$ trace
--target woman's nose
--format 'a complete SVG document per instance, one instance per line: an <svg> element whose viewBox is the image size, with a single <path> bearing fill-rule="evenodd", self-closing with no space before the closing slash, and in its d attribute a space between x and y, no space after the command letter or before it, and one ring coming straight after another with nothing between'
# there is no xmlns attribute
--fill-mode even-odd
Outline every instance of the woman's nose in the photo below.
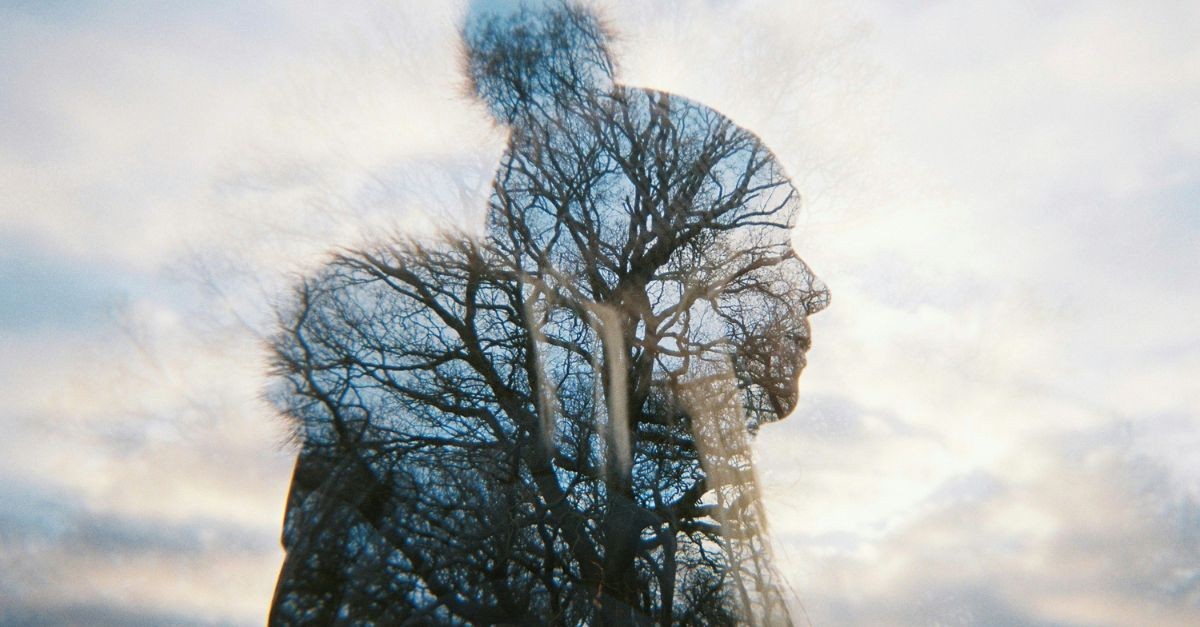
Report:
<svg viewBox="0 0 1200 627"><path fill-rule="evenodd" d="M812 275L811 284L811 289L805 299L805 308L808 315L812 315L824 309L830 305L831 296L828 287L819 279Z"/></svg>
<svg viewBox="0 0 1200 627"><path fill-rule="evenodd" d="M789 251L789 257L800 265L799 275L793 275L796 285L802 288L802 295L800 299L805 309L805 315L812 315L828 307L831 297L827 285L819 278L815 274L793 246Z"/></svg>

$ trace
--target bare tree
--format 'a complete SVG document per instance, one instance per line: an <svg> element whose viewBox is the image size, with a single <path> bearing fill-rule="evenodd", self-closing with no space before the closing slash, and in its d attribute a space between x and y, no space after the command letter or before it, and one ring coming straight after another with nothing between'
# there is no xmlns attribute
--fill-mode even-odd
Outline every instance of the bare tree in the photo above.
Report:
<svg viewBox="0 0 1200 627"><path fill-rule="evenodd" d="M284 531L287 554L272 609L272 623L354 623L603 624L789 622L779 581L771 566L747 442L760 426L791 413L809 339L807 316L827 305L829 295L790 247L790 232L799 197L772 155L757 138L710 109L675 95L614 84L606 31L595 15L572 4L476 15L464 30L468 71L476 92L512 135L495 178L484 239L449 234L435 242L401 241L339 255L321 272L300 284L273 343L276 371L287 387L278 400L297 426L303 445L293 479Z"/></svg>

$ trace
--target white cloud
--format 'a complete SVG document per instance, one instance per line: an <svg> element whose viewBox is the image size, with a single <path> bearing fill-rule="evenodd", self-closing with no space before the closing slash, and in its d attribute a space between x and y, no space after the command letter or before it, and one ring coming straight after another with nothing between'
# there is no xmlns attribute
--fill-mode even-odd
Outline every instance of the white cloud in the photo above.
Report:
<svg viewBox="0 0 1200 627"><path fill-rule="evenodd" d="M834 304L814 320L815 347L801 385L810 400L761 447L780 540L799 574L797 588L817 624L1192 624L1199 614L1194 540L1200 521L1193 515L1197 467L1184 450L1200 431L1200 409L1190 381L1196 379L1197 333L1188 319L1200 294L1197 222L1185 209L1200 180L1179 170L1197 154L1188 134L1177 132L1200 88L1194 69L1198 48L1188 33L1195 11L1180 4L1149 9L1089 2L1046 16L1031 6L943 3L895 11L883 7L874 42L894 86L878 143L889 202L865 207L857 230L828 230L821 236L837 264L825 277L834 290ZM858 428L830 437L821 427L831 414Z"/></svg>

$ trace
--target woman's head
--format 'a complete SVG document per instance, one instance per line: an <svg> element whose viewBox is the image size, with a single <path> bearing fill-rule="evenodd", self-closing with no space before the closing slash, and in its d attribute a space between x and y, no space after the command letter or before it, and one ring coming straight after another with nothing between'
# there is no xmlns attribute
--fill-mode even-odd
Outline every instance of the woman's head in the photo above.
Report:
<svg viewBox="0 0 1200 627"><path fill-rule="evenodd" d="M556 299L572 301L580 312L598 306L619 314L626 339L653 367L647 374L658 388L669 389L719 370L735 373L750 429L785 416L795 407L797 382L810 340L807 316L826 306L829 293L791 249L791 231L800 198L783 169L758 138L707 107L679 96L613 85L607 33L594 12L565 0L478 0L472 3L463 32L469 76L476 92L499 120L513 127L509 147L496 178L488 216L489 241L522 276L543 284Z"/></svg>

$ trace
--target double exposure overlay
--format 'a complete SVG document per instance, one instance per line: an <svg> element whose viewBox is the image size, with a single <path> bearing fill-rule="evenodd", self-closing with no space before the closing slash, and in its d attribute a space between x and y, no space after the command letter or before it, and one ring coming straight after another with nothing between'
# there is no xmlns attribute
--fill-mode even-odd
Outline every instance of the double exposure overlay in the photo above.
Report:
<svg viewBox="0 0 1200 627"><path fill-rule="evenodd" d="M791 248L791 229L800 198L773 156L756 137L711 109L675 95L616 84L604 26L593 13L572 4L550 3L471 12L463 31L465 64L473 90L511 137L495 176L483 238L450 233L431 241L393 241L341 254L298 287L271 347L282 391L277 400L294 422L302 447L293 477L283 536L287 553L272 607L272 623L360 623L589 624L790 622L787 587L773 569L748 444L760 427L792 412L810 338L807 316L826 306L829 295Z"/></svg>

